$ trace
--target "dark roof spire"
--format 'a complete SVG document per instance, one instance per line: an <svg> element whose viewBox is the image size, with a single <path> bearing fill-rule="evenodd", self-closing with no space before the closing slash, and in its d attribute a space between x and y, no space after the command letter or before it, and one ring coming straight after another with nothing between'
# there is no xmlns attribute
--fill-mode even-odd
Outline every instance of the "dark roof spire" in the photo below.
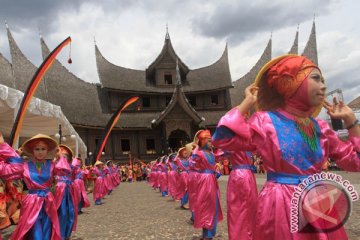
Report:
<svg viewBox="0 0 360 240"><path fill-rule="evenodd" d="M42 39L42 35L40 27L38 25L39 38Z"/></svg>
<svg viewBox="0 0 360 240"><path fill-rule="evenodd" d="M316 32L315 19L314 20L312 26L310 35L308 41L302 54L302 55L307 57L311 60L317 65L318 65L317 46L316 36Z"/></svg>
<svg viewBox="0 0 360 240"><path fill-rule="evenodd" d="M296 33L294 41L292 46L289 52L287 53L290 54L296 54L297 56L298 52L298 42L299 28L299 24L298 24Z"/></svg>
<svg viewBox="0 0 360 240"><path fill-rule="evenodd" d="M169 33L168 30L168 23L166 23L166 34L165 39L170 39Z"/></svg>
<svg viewBox="0 0 360 240"><path fill-rule="evenodd" d="M14 79L15 83L14 85L18 90L22 91L26 90L33 75L37 69L37 68L23 53L20 49L12 35L9 26L7 29L7 34L9 43L11 59ZM42 81L34 96L42 99L46 99L44 85Z"/></svg>
<svg viewBox="0 0 360 240"><path fill-rule="evenodd" d="M43 38L41 34L40 27L39 28L39 32L40 42L42 54L42 55L44 61L50 53L50 51ZM46 74L43 78L42 85L43 83L45 94L45 100L49 102L50 101L48 91L48 80Z"/></svg>
<svg viewBox="0 0 360 240"><path fill-rule="evenodd" d="M181 77L179 69L178 61L178 57L176 60L176 83L177 85L181 85Z"/></svg>

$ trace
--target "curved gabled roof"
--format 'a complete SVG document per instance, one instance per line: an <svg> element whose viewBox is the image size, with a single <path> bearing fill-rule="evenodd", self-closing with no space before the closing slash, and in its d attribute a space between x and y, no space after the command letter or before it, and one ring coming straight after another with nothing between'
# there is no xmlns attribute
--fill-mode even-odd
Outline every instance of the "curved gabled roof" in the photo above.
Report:
<svg viewBox="0 0 360 240"><path fill-rule="evenodd" d="M100 100L104 90L100 85L86 82L77 77L66 69L59 61L55 60L52 67L48 70L46 77L49 94L49 101L58 105L61 107L64 113L72 124L89 127L90 126L104 128L112 115L103 112ZM157 117L158 113L134 112L135 113L124 112L116 126L118 128L151 128L151 120ZM44 40L41 39L42 54L45 59L50 52Z"/></svg>
<svg viewBox="0 0 360 240"><path fill-rule="evenodd" d="M360 96L356 98L349 103L348 106L354 110L355 111L360 111Z"/></svg>
<svg viewBox="0 0 360 240"><path fill-rule="evenodd" d="M316 32L315 21L313 21L311 32L307 43L302 54L302 55L307 57L311 60L317 65L318 65L318 58L317 49Z"/></svg>
<svg viewBox="0 0 360 240"><path fill-rule="evenodd" d="M13 79L12 66L10 62L0 53L0 83L9 87L15 88L14 87L14 83Z"/></svg>
<svg viewBox="0 0 360 240"><path fill-rule="evenodd" d="M146 72L141 70L137 70L126 68L112 64L103 56L97 46L95 44L95 51L97 68L100 81L102 85L107 88L113 89L117 89L135 91L142 91L146 86Z"/></svg>
<svg viewBox="0 0 360 240"><path fill-rule="evenodd" d="M190 71L187 76L187 81L189 84L189 86L184 86L184 91L209 90L215 89L230 88L232 87L232 83L229 65L228 58L228 46L226 46L223 53L219 60L209 66L193 70Z"/></svg>
<svg viewBox="0 0 360 240"><path fill-rule="evenodd" d="M95 44L95 52L98 71L100 81L103 87L111 89L126 91L157 93L171 93L174 88L153 86L146 83L146 73L153 69L165 54L174 54L171 58L177 56L172 47L170 40L169 43L164 45L162 52L146 71L137 70L126 68L112 64L103 56L97 46ZM186 74L186 83L183 87L184 92L210 91L213 90L228 88L232 87L231 78L228 60L228 52L227 45L220 59L213 64L206 67L193 70L188 70L187 66L181 62L179 62L179 66L181 73Z"/></svg>
<svg viewBox="0 0 360 240"><path fill-rule="evenodd" d="M10 50L11 58L13 73L15 84L16 89L21 90L19 91L25 92L31 80L37 69L35 65L31 63L31 61L27 59L18 46L11 33L9 28L7 26L7 32ZM34 96L35 96L44 100L47 100L47 95L45 89L45 83L46 82L42 81L39 86Z"/></svg>
<svg viewBox="0 0 360 240"><path fill-rule="evenodd" d="M169 34L167 32L165 39L163 47L160 53L156 59L150 64L146 71L149 72L153 71L158 64L159 64L162 59L168 55L169 56L175 61L178 61L179 67L182 71L183 72L186 74L188 73L189 69L186 65L186 64L182 62L182 61L176 53L172 45Z"/></svg>
<svg viewBox="0 0 360 240"><path fill-rule="evenodd" d="M201 124L201 125L208 126L217 126L218 123L222 116L223 116L229 111L227 110L217 110L212 111L198 111L198 114L204 117L203 121Z"/></svg>
<svg viewBox="0 0 360 240"><path fill-rule="evenodd" d="M249 72L239 79L234 82L234 88L230 89L230 94L232 107L237 105L243 100L244 96L244 92L246 87L253 83L256 76L258 72L267 62L271 60L272 50L272 39L270 38L265 49L263 53L257 62L251 69Z"/></svg>
<svg viewBox="0 0 360 240"><path fill-rule="evenodd" d="M176 86L173 93L172 97L169 103L165 109L151 122L155 126L159 124L172 110L177 105L178 105L192 118L195 123L195 124L199 124L203 120L193 107L191 105L185 95L183 91L183 87L182 87L178 64L177 63L176 74Z"/></svg>

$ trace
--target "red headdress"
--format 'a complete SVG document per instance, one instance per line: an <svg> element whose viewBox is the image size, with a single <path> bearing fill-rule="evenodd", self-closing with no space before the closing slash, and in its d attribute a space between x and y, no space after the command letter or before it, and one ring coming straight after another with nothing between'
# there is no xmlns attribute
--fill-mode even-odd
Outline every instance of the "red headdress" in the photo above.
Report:
<svg viewBox="0 0 360 240"><path fill-rule="evenodd" d="M196 134L194 139L198 140L197 141L197 144L201 147L203 147L210 138L211 140L211 134L209 130L199 130Z"/></svg>
<svg viewBox="0 0 360 240"><path fill-rule="evenodd" d="M61 150L65 150L69 155L70 159L72 159L74 155L72 150L71 149L71 148L66 145L62 144L59 145L59 146Z"/></svg>
<svg viewBox="0 0 360 240"><path fill-rule="evenodd" d="M188 153L191 152L191 149L190 149L186 147L183 147L178 150L178 154L180 158L184 158L184 155L187 151Z"/></svg>
<svg viewBox="0 0 360 240"><path fill-rule="evenodd" d="M271 111L284 106L284 102L292 98L305 80L314 68L318 69L317 65L307 58L303 56L293 55L284 55L273 59L263 66L256 77L255 81L255 85L259 87L257 109L263 111ZM314 117L321 111L322 104L318 106L313 114Z"/></svg>
<svg viewBox="0 0 360 240"><path fill-rule="evenodd" d="M313 68L318 68L314 63L305 57L301 56L287 56L275 64L271 67L269 69L267 73L267 82L269 86L274 88L286 99L294 95L294 94L301 84L311 72Z"/></svg>

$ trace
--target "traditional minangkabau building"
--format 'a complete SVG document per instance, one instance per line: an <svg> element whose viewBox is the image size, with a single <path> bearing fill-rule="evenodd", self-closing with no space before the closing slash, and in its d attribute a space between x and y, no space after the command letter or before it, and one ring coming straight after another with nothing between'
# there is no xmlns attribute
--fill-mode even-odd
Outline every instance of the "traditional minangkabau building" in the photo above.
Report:
<svg viewBox="0 0 360 240"><path fill-rule="evenodd" d="M113 130L106 145L104 158L118 160L123 162L128 161L130 152L134 157L147 161L152 160L164 153L178 148L191 140L198 129L203 128L214 129L222 116L234 106L241 102L245 87L252 83L257 73L264 64L272 58L272 42L271 37L259 60L249 72L234 82L231 78L228 57L228 49L227 44L221 56L215 63L208 66L196 69L190 69L181 59L174 49L167 31L162 51L145 70L136 70L114 65L105 58L95 43L95 56L100 83L96 84L87 82L77 77L66 69L59 61L55 60L51 68L46 74L35 95L40 98L60 106L67 117L88 147L88 151L93 153L103 133L104 128L121 101L129 96L136 95L140 97L139 101L132 105L122 114L119 122ZM28 60L17 45L8 27L7 28L11 59L11 63L0 53L0 83L24 92L37 67ZM317 53L315 23L313 24L310 36L303 53L317 64ZM42 55L45 59L50 51L42 37L40 37ZM298 30L295 39L289 53L298 54ZM92 158L90 153L82 158Z"/></svg>

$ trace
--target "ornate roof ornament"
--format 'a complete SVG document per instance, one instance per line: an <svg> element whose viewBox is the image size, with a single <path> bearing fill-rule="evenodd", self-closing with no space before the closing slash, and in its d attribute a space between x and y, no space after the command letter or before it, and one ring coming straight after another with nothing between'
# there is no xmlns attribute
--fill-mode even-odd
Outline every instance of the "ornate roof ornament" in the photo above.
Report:
<svg viewBox="0 0 360 240"><path fill-rule="evenodd" d="M299 29L299 25L297 26L297 30L296 32L294 41L292 46L288 53L289 54L294 54L298 55L298 43Z"/></svg>
<svg viewBox="0 0 360 240"><path fill-rule="evenodd" d="M315 15L314 13L314 18L310 35L307 43L302 54L304 56L305 56L311 60L317 65L318 65L318 60L317 47L316 32L315 19Z"/></svg>
<svg viewBox="0 0 360 240"><path fill-rule="evenodd" d="M168 29L168 23L166 23L166 33L165 37L166 41L168 39L170 39L170 37Z"/></svg>

